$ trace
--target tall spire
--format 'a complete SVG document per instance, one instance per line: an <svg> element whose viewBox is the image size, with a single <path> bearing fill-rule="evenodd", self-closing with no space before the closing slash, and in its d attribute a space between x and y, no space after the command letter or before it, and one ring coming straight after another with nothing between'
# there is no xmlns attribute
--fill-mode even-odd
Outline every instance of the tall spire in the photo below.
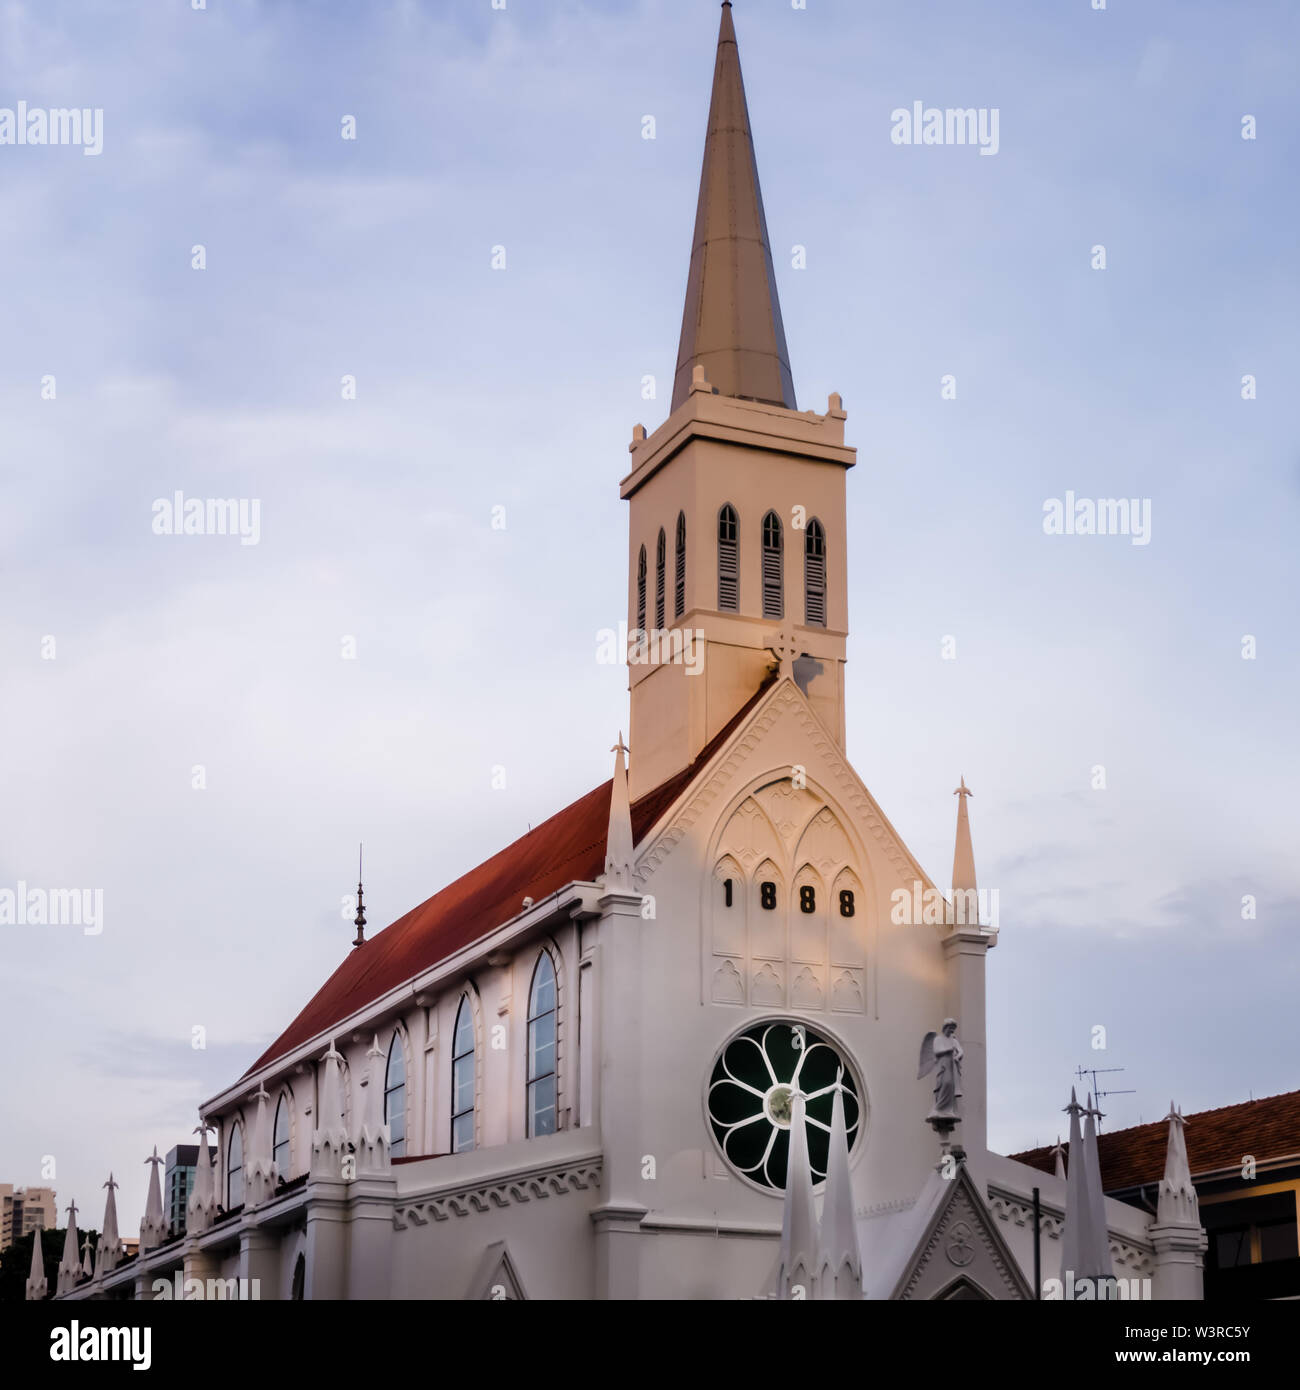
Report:
<svg viewBox="0 0 1300 1390"><path fill-rule="evenodd" d="M1096 1267L1087 1271L1091 1276L1113 1276L1113 1265L1110 1254L1108 1225L1106 1217L1095 1122L1103 1117L1089 1093L1083 1138L1086 1161L1086 1178L1089 1212L1092 1223L1092 1246Z"/></svg>
<svg viewBox="0 0 1300 1390"><path fill-rule="evenodd" d="M777 1298L782 1299L809 1299L814 1298L818 1236L810 1161L807 1146L805 1097L796 1089L792 1094L788 1157L782 1232L777 1280Z"/></svg>
<svg viewBox="0 0 1300 1390"><path fill-rule="evenodd" d="M119 1233L115 1197L115 1191L118 1186L111 1172L108 1181L103 1185L107 1192L102 1232L96 1252L96 1268L98 1273L105 1274L111 1271L122 1259L124 1250Z"/></svg>
<svg viewBox="0 0 1300 1390"><path fill-rule="evenodd" d="M26 1285L26 1300L31 1301L42 1301L48 1296L48 1281L45 1274L41 1237L41 1228L37 1226L34 1233L32 1260L29 1276Z"/></svg>
<svg viewBox="0 0 1300 1390"><path fill-rule="evenodd" d="M952 890L974 892L976 888L976 878L967 804L968 799L973 793L966 786L963 775L959 787L953 793L960 797L959 804L952 881Z"/></svg>
<svg viewBox="0 0 1300 1390"><path fill-rule="evenodd" d="M81 1276L81 1268L76 1221L77 1208L74 1200L68 1206L68 1221L62 1258L58 1269L56 1295L61 1296L75 1289Z"/></svg>
<svg viewBox="0 0 1300 1390"><path fill-rule="evenodd" d="M1064 1284L1072 1275L1075 1280L1090 1275L1089 1267L1093 1262L1087 1250L1091 1227L1088 1217L1088 1192L1086 1182L1086 1166L1080 1118L1084 1111L1072 1087L1071 1100L1065 1110L1069 1115L1069 1158L1066 1199L1061 1244L1061 1279Z"/></svg>
<svg viewBox="0 0 1300 1390"><path fill-rule="evenodd" d="M723 4L689 275L672 401L674 411L690 394L694 367L703 366L709 383L723 396L751 398L797 410L730 4Z"/></svg>
<svg viewBox="0 0 1300 1390"><path fill-rule="evenodd" d="M158 1153L155 1144L152 1155L144 1161L151 1166L145 1214L140 1227L139 1248L140 1254L164 1244L168 1238L168 1228L163 1209L159 1172L159 1168L165 1161Z"/></svg>
<svg viewBox="0 0 1300 1390"><path fill-rule="evenodd" d="M818 1296L824 1299L858 1299L863 1297L862 1265L853 1198L841 1071L834 1091L826 1182L824 1190L818 1261Z"/></svg>
<svg viewBox="0 0 1300 1390"><path fill-rule="evenodd" d="M618 743L609 751L616 753L607 836L607 850L605 868L605 881L608 889L631 891L633 886L632 867L634 846L631 822L627 772L624 756L628 751L620 731Z"/></svg>
<svg viewBox="0 0 1300 1390"><path fill-rule="evenodd" d="M207 1136L211 1127L203 1116L194 1132L200 1136L200 1140L194 1188L189 1198L186 1216L186 1231L191 1234L200 1234L211 1226L216 1219L218 1206L214 1186L212 1163Z"/></svg>

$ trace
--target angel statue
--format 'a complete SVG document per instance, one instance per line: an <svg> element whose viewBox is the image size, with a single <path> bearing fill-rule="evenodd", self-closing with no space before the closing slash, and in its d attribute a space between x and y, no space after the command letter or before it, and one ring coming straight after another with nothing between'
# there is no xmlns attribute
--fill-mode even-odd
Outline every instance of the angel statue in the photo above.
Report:
<svg viewBox="0 0 1300 1390"><path fill-rule="evenodd" d="M961 1067L964 1051L956 1035L957 1021L949 1018L944 1020L941 1035L931 1031L926 1034L921 1045L918 1072L918 1079L934 1072L934 1105L926 1120L939 1130L950 1130L961 1117Z"/></svg>

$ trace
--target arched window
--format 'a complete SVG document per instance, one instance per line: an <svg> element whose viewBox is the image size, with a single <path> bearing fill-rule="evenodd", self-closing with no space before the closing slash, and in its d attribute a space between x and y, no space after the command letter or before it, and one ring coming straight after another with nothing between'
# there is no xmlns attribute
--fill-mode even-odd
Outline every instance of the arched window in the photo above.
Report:
<svg viewBox="0 0 1300 1390"><path fill-rule="evenodd" d="M679 513L676 526L674 615L677 619L683 616L685 609L686 565L686 521L684 513Z"/></svg>
<svg viewBox="0 0 1300 1390"><path fill-rule="evenodd" d="M452 1102L451 1147L454 1154L475 1148L475 1032L472 1006L468 994L461 999L453 1035L452 1054Z"/></svg>
<svg viewBox="0 0 1300 1390"><path fill-rule="evenodd" d="M814 519L808 523L805 535L805 625L826 627L826 545L824 528L818 520Z"/></svg>
<svg viewBox="0 0 1300 1390"><path fill-rule="evenodd" d="M389 1051L384 1084L384 1119L390 1130L390 1156L399 1157L405 1155L406 1125L405 1069L405 1054L400 1032L395 1029Z"/></svg>
<svg viewBox="0 0 1300 1390"><path fill-rule="evenodd" d="M781 521L775 512L769 511L762 520L762 614L764 618L781 618L783 614L783 541Z"/></svg>
<svg viewBox="0 0 1300 1390"><path fill-rule="evenodd" d="M528 1055L527 1116L529 1138L556 1132L557 1112L557 995L554 963L549 952L543 949L534 972L529 999L527 1036Z"/></svg>
<svg viewBox="0 0 1300 1390"><path fill-rule="evenodd" d="M738 520L736 510L729 504L725 504L720 510L718 520L718 608L722 611L737 612L739 607Z"/></svg>
<svg viewBox="0 0 1300 1390"><path fill-rule="evenodd" d="M655 623L656 629L662 631L665 623L665 584L666 562L666 536L662 527L658 533L657 548L656 593Z"/></svg>
<svg viewBox="0 0 1300 1390"><path fill-rule="evenodd" d="M297 1257L294 1267L291 1291L291 1300L296 1301L303 1300L305 1295L305 1262L304 1255L300 1253Z"/></svg>
<svg viewBox="0 0 1300 1390"><path fill-rule="evenodd" d="M281 1094L276 1109L273 1132L273 1149L272 1156L279 1178L287 1181L292 1175L290 1171L290 1145L289 1104L287 1095Z"/></svg>
<svg viewBox="0 0 1300 1390"><path fill-rule="evenodd" d="M647 588L647 559L646 550L644 546L640 546L637 575L637 631L644 631L646 620Z"/></svg>
<svg viewBox="0 0 1300 1390"><path fill-rule="evenodd" d="M244 1181L242 1159L242 1138L238 1120L232 1121L232 1129L227 1151L226 1208L228 1212L242 1205L244 1200Z"/></svg>

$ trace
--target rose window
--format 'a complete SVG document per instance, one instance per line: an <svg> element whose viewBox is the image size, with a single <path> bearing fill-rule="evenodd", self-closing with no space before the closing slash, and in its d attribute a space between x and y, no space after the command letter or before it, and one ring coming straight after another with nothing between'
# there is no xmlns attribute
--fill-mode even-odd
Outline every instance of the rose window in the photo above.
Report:
<svg viewBox="0 0 1300 1390"><path fill-rule="evenodd" d="M808 1149L814 1184L826 1175L833 1097L837 1084L842 1087L848 1143L852 1149L861 1121L861 1106L853 1076L838 1048L806 1025L772 1022L754 1026L729 1041L714 1067L708 1091L707 1110L713 1133L725 1158L736 1171L761 1186L783 1192L785 1185L793 1100L796 1090L804 1095Z"/></svg>

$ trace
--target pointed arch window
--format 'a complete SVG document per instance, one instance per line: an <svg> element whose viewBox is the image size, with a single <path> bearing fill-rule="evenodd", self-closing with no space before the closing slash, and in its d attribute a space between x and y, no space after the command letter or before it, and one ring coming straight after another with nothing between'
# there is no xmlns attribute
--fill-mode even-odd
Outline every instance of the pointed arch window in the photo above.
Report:
<svg viewBox="0 0 1300 1390"><path fill-rule="evenodd" d="M637 631L645 631L647 603L647 560L646 547L642 545L639 552L637 575Z"/></svg>
<svg viewBox="0 0 1300 1390"><path fill-rule="evenodd" d="M287 1095L282 1093L277 1104L273 1129L273 1145L272 1158L279 1178L287 1181L292 1175L290 1171L290 1142L289 1103Z"/></svg>
<svg viewBox="0 0 1300 1390"><path fill-rule="evenodd" d="M725 503L718 515L718 607L720 611L737 612L739 607L738 518L734 506Z"/></svg>
<svg viewBox="0 0 1300 1390"><path fill-rule="evenodd" d="M227 1151L226 1180L226 1209L230 1212L244 1203L244 1179L242 1157L242 1137L238 1121L234 1121Z"/></svg>
<svg viewBox="0 0 1300 1390"><path fill-rule="evenodd" d="M400 1032L395 1028L388 1055L384 1085L384 1120L389 1128L391 1157L400 1157L406 1153L406 1092L405 1052Z"/></svg>
<svg viewBox="0 0 1300 1390"><path fill-rule="evenodd" d="M826 627L826 542L824 528L818 519L812 519L808 524L805 535L805 625Z"/></svg>
<svg viewBox="0 0 1300 1390"><path fill-rule="evenodd" d="M473 1010L469 996L465 994L460 1003L453 1034L452 1057L452 1091L451 1146L453 1153L469 1151L475 1147L475 1116L476 1052Z"/></svg>
<svg viewBox="0 0 1300 1390"><path fill-rule="evenodd" d="M305 1296L305 1262L304 1255L300 1253L297 1257L294 1267L290 1297L292 1301L302 1301Z"/></svg>
<svg viewBox="0 0 1300 1390"><path fill-rule="evenodd" d="M657 547L655 625L657 630L663 630L665 622L666 539L665 531L661 528L658 534Z"/></svg>
<svg viewBox="0 0 1300 1390"><path fill-rule="evenodd" d="M762 614L764 618L783 618L783 534L781 520L774 511L770 511L763 517L762 528Z"/></svg>
<svg viewBox="0 0 1300 1390"><path fill-rule="evenodd" d="M528 1059L527 1116L529 1137L552 1134L557 1129L557 996L555 967L549 951L543 949L536 965L530 990L527 1032Z"/></svg>
<svg viewBox="0 0 1300 1390"><path fill-rule="evenodd" d="M680 512L676 524L674 614L675 618L681 618L685 610L686 569L686 521L684 512Z"/></svg>

